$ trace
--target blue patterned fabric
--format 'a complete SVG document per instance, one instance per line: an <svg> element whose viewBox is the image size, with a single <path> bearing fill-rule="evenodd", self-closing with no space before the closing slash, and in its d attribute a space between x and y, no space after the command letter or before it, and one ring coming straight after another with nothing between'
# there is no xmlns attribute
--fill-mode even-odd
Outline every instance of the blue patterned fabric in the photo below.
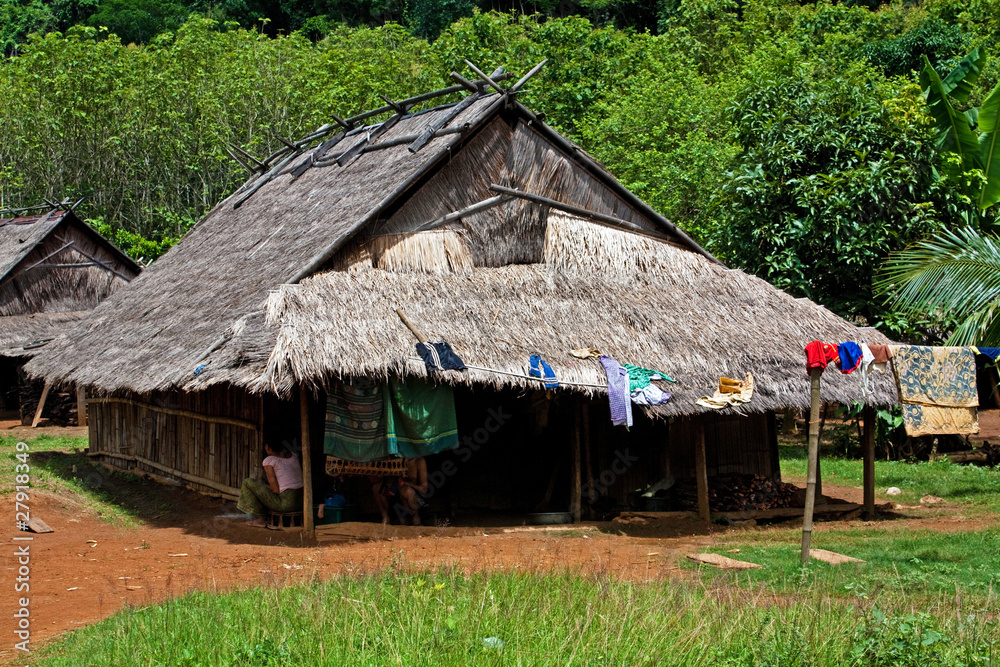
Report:
<svg viewBox="0 0 1000 667"><path fill-rule="evenodd" d="M613 425L625 425L631 428L633 422L631 404L631 398L629 390L629 376L628 371L612 358L602 355L599 359L606 371L607 377L610 411Z"/></svg>
<svg viewBox="0 0 1000 667"><path fill-rule="evenodd" d="M544 378L544 387L547 389L559 388L559 384L551 367L537 354L534 354L529 356L529 376L539 378Z"/></svg>
<svg viewBox="0 0 1000 667"><path fill-rule="evenodd" d="M970 347L899 346L893 349L892 365L903 410L904 425L909 436L944 434L969 434L978 432L976 409L978 398L974 355Z"/></svg>

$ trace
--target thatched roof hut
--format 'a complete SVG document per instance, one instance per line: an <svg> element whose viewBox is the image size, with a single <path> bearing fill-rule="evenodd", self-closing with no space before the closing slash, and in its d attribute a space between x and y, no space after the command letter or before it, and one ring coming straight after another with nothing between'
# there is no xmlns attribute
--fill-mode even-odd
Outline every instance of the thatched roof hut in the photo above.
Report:
<svg viewBox="0 0 1000 667"><path fill-rule="evenodd" d="M778 470L772 411L810 403L803 349L809 340L889 342L877 332L860 330L816 304L790 297L757 278L725 267L688 236L623 187L606 169L516 101L514 93L487 94L480 80L461 103L414 111L429 95L401 101L320 130L264 161L240 153L247 166L264 165L241 189L215 207L184 239L130 285L97 307L84 322L30 363L31 373L88 386L92 394L91 451L110 465L165 474L229 496L256 467L266 430L282 398L297 400L303 387L322 390L330 377L426 376L427 370L415 359L413 335L396 311L401 311L431 339L448 341L470 368L434 378L477 393L541 388L526 375L529 354L542 354L562 382L561 395L605 396L605 374L596 360L571 357L569 349L594 347L622 361L662 370L677 380L670 403L644 409L652 419L718 413L696 404L696 398L714 392L720 376L755 375L754 400L724 413L733 417L708 436L709 474L742 469L773 475ZM824 399L842 403L864 397L859 379L830 372L823 382ZM869 402L891 404L896 397L889 378L875 377ZM747 437L759 440L759 450L744 448ZM622 486L646 482L623 477ZM660 475L672 463L654 465ZM388 119L368 125L380 112Z"/></svg>
<svg viewBox="0 0 1000 667"><path fill-rule="evenodd" d="M51 340L65 333L68 328L119 287L134 278L141 270L137 264L77 217L72 209L56 207L41 211L37 208L12 212L5 217L0 210L0 356L10 360L0 364L0 399L4 409L20 408L22 416L35 411L30 399L37 392L18 378L17 369Z"/></svg>
<svg viewBox="0 0 1000 667"><path fill-rule="evenodd" d="M227 383L255 391L287 393L300 382L321 384L327 375L424 373L413 361L413 337L393 311L399 306L436 337L449 341L469 364L515 375L469 371L448 381L523 386L528 353L541 352L562 378L589 385L603 384L601 366L572 359L568 349L592 346L635 363L663 368L679 380L676 399L658 411L665 416L703 412L693 399L711 392L720 375L754 372L758 399L742 409L756 411L808 406L809 394L802 349L812 339L888 342L876 333L860 336L857 328L819 306L798 300L739 270L727 269L623 188L591 157L562 139L523 108L496 94L479 98L450 122L464 132L439 136L415 153L400 139L418 135L452 110L449 106L404 116L376 141L365 138L380 126L355 129L336 146L340 155L359 145L392 147L364 152L347 166L317 166L320 147L307 151L277 174L236 209L245 188L224 201L128 289L98 307L80 330L32 364L32 372L85 384L100 392L191 390ZM491 183L510 186L632 223L633 229L580 218L517 198L424 232L410 230L497 195ZM825 400L843 402L863 398L857 378L830 375L823 386ZM875 400L888 404L896 399L890 381L877 380ZM434 264L436 251L460 266ZM591 395L601 390L590 385L580 389ZM314 164L297 176L297 165Z"/></svg>

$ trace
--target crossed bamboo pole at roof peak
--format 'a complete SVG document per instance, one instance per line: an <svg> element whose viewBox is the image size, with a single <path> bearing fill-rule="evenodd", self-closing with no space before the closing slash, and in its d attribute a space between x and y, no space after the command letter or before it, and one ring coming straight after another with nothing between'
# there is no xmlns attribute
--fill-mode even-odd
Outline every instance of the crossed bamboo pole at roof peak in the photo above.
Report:
<svg viewBox="0 0 1000 667"><path fill-rule="evenodd" d="M501 66L488 75L469 60L464 61L479 78L473 82L455 71L450 73L450 78L456 81L455 85L395 101L383 95L379 96L387 103L383 106L345 118L331 113L333 122L325 124L298 141L291 141L274 134L283 146L264 159L259 159L231 141L225 147L228 154L253 175L275 171L274 166L277 160L280 166L285 166L289 161L309 148L318 140L324 139L338 129L343 136L349 136L364 129L363 121L392 111L395 117L401 117L409 113L411 108L425 101L465 91L470 93L469 97L480 96L489 88L513 101L524 84L541 70L547 62L545 58L508 88L503 88L500 83L514 77ZM430 139L423 139L424 144Z"/></svg>

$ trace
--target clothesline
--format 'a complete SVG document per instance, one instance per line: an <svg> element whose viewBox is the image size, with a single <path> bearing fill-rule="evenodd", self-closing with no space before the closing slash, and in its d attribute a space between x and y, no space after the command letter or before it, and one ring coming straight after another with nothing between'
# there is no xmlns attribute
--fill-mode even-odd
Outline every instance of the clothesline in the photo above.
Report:
<svg viewBox="0 0 1000 667"><path fill-rule="evenodd" d="M491 373L509 376L544 383L547 379L543 377L536 377L495 369L477 366L466 363L465 366L470 369ZM573 386L602 389L607 390L607 384L595 384L567 381L560 379L558 384ZM407 360L417 362L424 363L420 357L408 357Z"/></svg>

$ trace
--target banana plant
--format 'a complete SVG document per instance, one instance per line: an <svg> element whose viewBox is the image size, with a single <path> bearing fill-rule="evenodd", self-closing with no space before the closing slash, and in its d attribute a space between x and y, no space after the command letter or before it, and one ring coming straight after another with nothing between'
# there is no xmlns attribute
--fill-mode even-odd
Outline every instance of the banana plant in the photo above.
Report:
<svg viewBox="0 0 1000 667"><path fill-rule="evenodd" d="M924 67L920 73L920 83L925 95L928 109L935 122L937 133L935 145L939 151L956 153L960 158L962 171L980 170L985 178L974 182L966 192L981 212L1000 201L1000 107L1000 83L996 86L981 106L962 112L956 110L953 102L963 103L967 100L982 70L986 55L984 50L977 48L970 52L943 80L924 55Z"/></svg>

